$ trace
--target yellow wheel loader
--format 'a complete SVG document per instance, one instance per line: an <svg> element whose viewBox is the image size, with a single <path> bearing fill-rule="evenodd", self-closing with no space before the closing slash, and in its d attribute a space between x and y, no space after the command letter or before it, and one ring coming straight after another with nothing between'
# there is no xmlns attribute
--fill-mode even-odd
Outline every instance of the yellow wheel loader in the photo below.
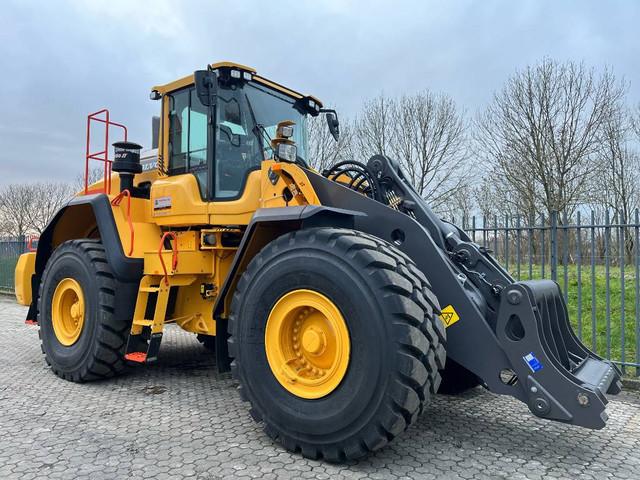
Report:
<svg viewBox="0 0 640 480"><path fill-rule="evenodd" d="M16 292L19 302L29 306L28 320L38 324L44 357L54 373L75 383L116 376L129 365L151 362L157 359L165 325L171 322L192 333L215 355L219 371L231 370L255 420L263 423L266 433L286 448L308 457L339 461L358 458L382 447L412 424L438 389L454 394L477 385L522 400L537 417L598 429L606 425L606 395L620 392L620 370L588 350L573 333L558 285L550 281L515 281L489 254L457 227L438 218L413 188L396 161L377 154L364 163L343 161L320 173L309 167L306 132L307 118L324 115L333 137L340 135L337 114L312 96L299 93L258 75L254 69L233 63L218 63L167 85L153 87L150 98L160 101L160 118L154 122L154 150L141 156L139 144L117 141L110 159L109 129L127 130L109 119L107 110L89 116L86 161L102 160L105 179L88 186L57 213L39 239L37 252L23 254L16 268ZM104 150L90 152L90 128L97 121L105 127Z"/></svg>

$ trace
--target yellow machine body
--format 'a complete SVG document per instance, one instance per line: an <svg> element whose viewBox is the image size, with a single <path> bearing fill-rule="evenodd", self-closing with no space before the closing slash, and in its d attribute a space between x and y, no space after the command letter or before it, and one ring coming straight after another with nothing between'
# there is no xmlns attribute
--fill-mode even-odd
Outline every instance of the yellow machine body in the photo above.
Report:
<svg viewBox="0 0 640 480"><path fill-rule="evenodd" d="M137 174L133 184L151 183L149 199L137 198L124 199L116 205L111 205L113 216L123 251L127 257L144 259L143 283L156 286L166 281L177 290L171 312L162 322L175 322L187 331L208 335L216 335L216 325L212 315L212 308L218 291L226 278L238 246L223 246L222 235L240 237L258 209L266 208L320 203L303 170L296 165L278 162L271 159L263 162L260 170L250 171L241 194L237 199L219 202L202 200L195 176L190 173L169 176L159 168ZM69 239L97 237L98 227L90 208L87 204L70 207L55 225L52 242L54 248ZM169 93L194 85L194 74L152 89L162 95L162 116L158 156L159 164L170 167L160 159L169 157ZM35 252L21 256L16 273L16 293L19 304L27 305L31 303L31 280L35 267ZM250 72L254 81L295 99L303 98L301 94L257 75L252 68L228 62L212 64L211 68L237 68L244 72ZM175 232L177 249L160 249L160 240L164 232ZM111 192L109 199L112 203L120 189L120 176L114 173L111 177ZM138 312L146 305L148 294L142 286L138 298ZM285 189L296 192L293 198L285 199L282 194ZM205 235L216 240L212 246L202 242ZM101 190L104 180L91 185L91 190ZM178 251L176 269L172 268L173 250ZM153 208L157 201L165 201L166 208ZM277 176L275 183L269 176Z"/></svg>

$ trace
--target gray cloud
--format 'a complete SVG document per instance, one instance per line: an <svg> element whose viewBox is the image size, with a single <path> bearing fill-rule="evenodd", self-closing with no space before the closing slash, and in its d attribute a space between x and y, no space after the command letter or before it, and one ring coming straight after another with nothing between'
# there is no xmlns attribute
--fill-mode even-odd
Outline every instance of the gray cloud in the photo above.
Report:
<svg viewBox="0 0 640 480"><path fill-rule="evenodd" d="M171 81L217 60L232 60L255 67L261 74L338 106L344 115L354 115L363 100L382 92L393 95L427 88L448 93L471 113L484 106L510 73L545 56L581 60L598 68L607 65L630 82L629 100L634 103L640 101L636 80L640 71L640 38L637 33L640 20L640 3L629 1L469 1L447 2L411 1L285 1L267 5L263 2L189 1L185 2L105 0L87 2L79 0L67 2L5 1L0 19L0 52L3 64L0 79L0 183L73 178L81 171L83 162L86 113L107 106L114 117L130 126L131 138L149 144L151 118L159 104L148 100L149 87Z"/></svg>

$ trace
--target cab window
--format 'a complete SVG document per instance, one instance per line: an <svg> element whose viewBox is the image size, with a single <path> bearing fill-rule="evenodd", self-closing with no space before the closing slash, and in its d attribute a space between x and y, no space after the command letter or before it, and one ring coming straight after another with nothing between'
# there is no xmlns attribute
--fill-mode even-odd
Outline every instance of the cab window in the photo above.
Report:
<svg viewBox="0 0 640 480"><path fill-rule="evenodd" d="M173 175L191 173L196 177L202 199L208 198L207 165L207 108L202 105L197 96L194 88L187 88L169 95L169 174Z"/></svg>

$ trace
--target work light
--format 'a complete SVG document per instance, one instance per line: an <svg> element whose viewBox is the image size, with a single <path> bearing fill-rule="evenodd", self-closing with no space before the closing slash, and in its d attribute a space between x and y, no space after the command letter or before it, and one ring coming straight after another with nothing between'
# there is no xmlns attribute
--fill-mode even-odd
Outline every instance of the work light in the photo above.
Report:
<svg viewBox="0 0 640 480"><path fill-rule="evenodd" d="M280 160L293 163L296 161L297 155L297 147L292 144L281 143L277 145L276 155Z"/></svg>

